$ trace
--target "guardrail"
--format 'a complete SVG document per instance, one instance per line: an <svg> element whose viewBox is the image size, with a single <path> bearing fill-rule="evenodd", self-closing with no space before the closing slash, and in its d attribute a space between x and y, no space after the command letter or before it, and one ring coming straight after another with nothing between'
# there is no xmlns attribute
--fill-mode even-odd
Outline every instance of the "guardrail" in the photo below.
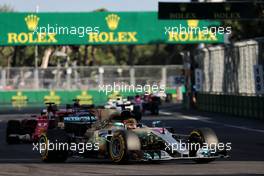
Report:
<svg viewBox="0 0 264 176"><path fill-rule="evenodd" d="M264 96L246 96L227 94L218 94L202 93L198 93L197 96L197 108L200 110L210 112L214 112L232 115L242 117L250 117L258 119L264 119Z"/></svg>

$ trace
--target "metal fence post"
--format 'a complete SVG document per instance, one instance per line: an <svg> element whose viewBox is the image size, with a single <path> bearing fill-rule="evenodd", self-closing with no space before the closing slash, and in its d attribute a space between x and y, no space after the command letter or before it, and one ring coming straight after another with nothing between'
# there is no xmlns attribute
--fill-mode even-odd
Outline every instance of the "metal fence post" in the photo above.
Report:
<svg viewBox="0 0 264 176"><path fill-rule="evenodd" d="M99 75L99 85L103 85L104 83L103 77L104 69L103 67L99 67L98 69Z"/></svg>
<svg viewBox="0 0 264 176"><path fill-rule="evenodd" d="M1 84L3 88L6 86L6 69L1 69Z"/></svg>
<svg viewBox="0 0 264 176"><path fill-rule="evenodd" d="M34 89L37 89L35 90L39 89L39 79L38 68L35 68L34 71Z"/></svg>
<svg viewBox="0 0 264 176"><path fill-rule="evenodd" d="M134 67L130 67L129 74L130 72L130 85L135 85L136 84L135 77L135 68Z"/></svg>
<svg viewBox="0 0 264 176"><path fill-rule="evenodd" d="M166 87L167 77L167 68L165 65L163 68L162 66L162 70L161 81L161 86L162 84L165 88Z"/></svg>
<svg viewBox="0 0 264 176"><path fill-rule="evenodd" d="M56 81L55 85L55 89L59 89L60 87L60 64L58 64L57 67L56 77L55 81Z"/></svg>
<svg viewBox="0 0 264 176"><path fill-rule="evenodd" d="M73 65L74 81L74 85L71 87L74 89L76 89L78 84L78 73L76 64Z"/></svg>
<svg viewBox="0 0 264 176"><path fill-rule="evenodd" d="M70 67L69 68L68 67L66 71L67 75L67 78L66 76L67 82L66 80L67 84L66 86L69 91L71 88L71 80L72 68Z"/></svg>

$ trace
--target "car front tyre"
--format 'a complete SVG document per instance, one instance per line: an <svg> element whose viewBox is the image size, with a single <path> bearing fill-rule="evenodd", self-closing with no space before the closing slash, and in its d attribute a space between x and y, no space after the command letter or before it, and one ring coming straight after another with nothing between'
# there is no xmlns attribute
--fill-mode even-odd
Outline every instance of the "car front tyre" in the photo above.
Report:
<svg viewBox="0 0 264 176"><path fill-rule="evenodd" d="M111 140L109 144L109 156L110 160L116 163L125 163L128 159L127 155L127 151L126 136L124 131L119 131L115 132L111 139Z"/></svg>
<svg viewBox="0 0 264 176"><path fill-rule="evenodd" d="M68 144L69 142L69 138L66 132L62 131L64 130L52 129L54 130L50 130L45 134L41 135L40 139L39 140L39 144L41 149L40 153L42 161L52 163L61 163L66 161L68 157L68 152L67 148L54 148L53 146L51 150L49 147L49 145L53 145Z"/></svg>

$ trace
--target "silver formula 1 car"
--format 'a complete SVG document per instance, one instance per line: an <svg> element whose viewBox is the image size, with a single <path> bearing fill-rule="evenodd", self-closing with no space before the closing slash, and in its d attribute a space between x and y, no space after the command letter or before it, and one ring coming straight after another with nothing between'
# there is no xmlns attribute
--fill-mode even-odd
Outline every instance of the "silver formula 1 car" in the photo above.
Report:
<svg viewBox="0 0 264 176"><path fill-rule="evenodd" d="M210 128L194 129L189 135L175 134L171 128L155 127L158 123L154 122L152 128L139 123L135 120L129 111L124 111L121 113L112 115L106 119L99 119L91 113L87 113L73 116L68 116L64 118L64 129L53 129L42 135L39 142L41 157L44 162L64 162L69 156L79 156L87 158L96 158L109 159L116 163L122 163L128 161L148 161L163 160L184 159L193 160L200 163L206 163L215 160L216 158L227 157L226 146L218 148L219 141L214 132ZM56 148L54 144L58 146L63 144L64 148ZM87 147L82 149L78 148L79 145ZM53 148L49 149L48 145L53 144Z"/></svg>

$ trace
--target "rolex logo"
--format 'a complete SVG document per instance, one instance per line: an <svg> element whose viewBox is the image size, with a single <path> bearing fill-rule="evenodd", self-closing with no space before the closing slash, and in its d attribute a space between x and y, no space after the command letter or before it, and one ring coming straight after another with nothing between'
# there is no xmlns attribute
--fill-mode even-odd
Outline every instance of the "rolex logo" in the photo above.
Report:
<svg viewBox="0 0 264 176"><path fill-rule="evenodd" d="M29 15L25 17L25 21L27 26L30 31L34 31L35 30L37 26L39 21L39 17L35 16L37 15L30 14L32 15Z"/></svg>
<svg viewBox="0 0 264 176"><path fill-rule="evenodd" d="M198 26L199 20L187 20L187 23L189 27L193 27L193 28Z"/></svg>
<svg viewBox="0 0 264 176"><path fill-rule="evenodd" d="M114 14L109 14L111 15L108 15L105 19L110 30L115 30L118 26L120 18L118 15Z"/></svg>

